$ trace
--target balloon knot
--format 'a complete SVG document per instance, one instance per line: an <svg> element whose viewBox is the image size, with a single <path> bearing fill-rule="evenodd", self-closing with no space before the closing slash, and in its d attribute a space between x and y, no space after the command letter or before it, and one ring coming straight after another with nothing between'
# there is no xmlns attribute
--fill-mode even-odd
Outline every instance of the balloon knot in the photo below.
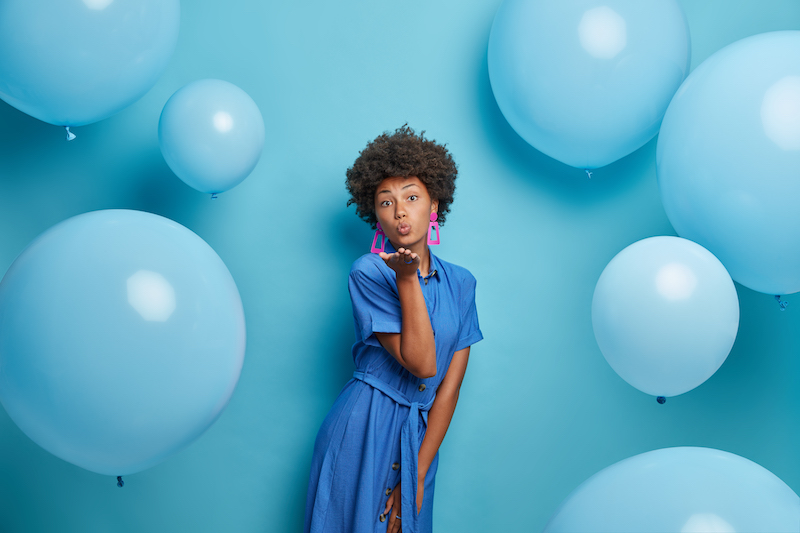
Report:
<svg viewBox="0 0 800 533"><path fill-rule="evenodd" d="M71 141L75 139L76 137L76 135L70 131L70 127L69 126L65 126L66 132L66 139L67 141Z"/></svg>
<svg viewBox="0 0 800 533"><path fill-rule="evenodd" d="M121 488L124 486L124 483L122 479L122 476L117 476L117 486Z"/></svg>
<svg viewBox="0 0 800 533"><path fill-rule="evenodd" d="M589 169L585 169L585 171L589 179L591 179L592 175L592 172L589 171Z"/></svg>
<svg viewBox="0 0 800 533"><path fill-rule="evenodd" d="M780 295L775 295L775 299L778 303L781 311L785 311L789 304L788 302L781 300L781 299Z"/></svg>
<svg viewBox="0 0 800 533"><path fill-rule="evenodd" d="M212 193L211 198L213 200L218 198L217 195L217 193Z"/></svg>
<svg viewBox="0 0 800 533"><path fill-rule="evenodd" d="M657 398L657 402L660 404L664 404L666 402L666 398L662 396L658 396Z"/></svg>

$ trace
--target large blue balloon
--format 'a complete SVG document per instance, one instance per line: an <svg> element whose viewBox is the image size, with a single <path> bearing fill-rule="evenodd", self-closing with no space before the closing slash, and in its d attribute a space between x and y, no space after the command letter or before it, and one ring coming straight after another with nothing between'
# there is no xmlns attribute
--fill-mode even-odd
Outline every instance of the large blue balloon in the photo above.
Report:
<svg viewBox="0 0 800 533"><path fill-rule="evenodd" d="M143 96L155 83L165 69L177 42L180 9L178 0L3 0L0 4L0 98L29 115L49 123L64 126L77 126L95 122L118 112Z"/></svg>
<svg viewBox="0 0 800 533"><path fill-rule="evenodd" d="M502 113L518 134L538 150L569 165L580 168L594 168L606 165L638 149L656 134L670 100L688 72L690 61L690 43L688 25L676 0L505 0L496 14L489 39L488 64L492 89Z"/></svg>
<svg viewBox="0 0 800 533"><path fill-rule="evenodd" d="M800 165L800 31L781 31L752 36L727 46L704 61L686 80L669 106L659 136L657 151L657 173L664 208L677 233L704 246L719 258L736 281L756 291L778 295L800 291Z"/></svg>
<svg viewBox="0 0 800 533"><path fill-rule="evenodd" d="M608 363L624 380L645 393L666 397L684 393L706 381L725 361L734 343L738 329L739 313L738 297L733 282L723 266L711 253L695 243L681 238L664 236L641 240L622 250L606 267L597 283L592 304L592 317L594 332L599 346Z"/></svg>
<svg viewBox="0 0 800 533"><path fill-rule="evenodd" d="M800 525L800 498L778 477L752 461L730 453L714 449L693 447L676 447L656 450L631 457L608 467L588 479L568 496L554 514L545 528L544 533L697 533L706 532L729 533L770 533L797 532Z"/></svg>
<svg viewBox="0 0 800 533"><path fill-rule="evenodd" d="M225 191L239 184L253 171L262 153L265 135L263 118L257 106L250 96L238 87L226 81L205 78L188 84L175 93L164 106L159 123L159 143L165 160L176 175L190 186L202 192L217 193Z"/></svg>
<svg viewBox="0 0 800 533"><path fill-rule="evenodd" d="M112 475L123 475L146 469L188 445L213 423L229 400L240 375L245 347L245 328L242 304L234 281L221 259L200 237L175 222L153 214L126 210L102 210L79 215L61 222L38 237L19 255L0 283L0 401L16 424L35 442L58 457L92 471Z"/></svg>

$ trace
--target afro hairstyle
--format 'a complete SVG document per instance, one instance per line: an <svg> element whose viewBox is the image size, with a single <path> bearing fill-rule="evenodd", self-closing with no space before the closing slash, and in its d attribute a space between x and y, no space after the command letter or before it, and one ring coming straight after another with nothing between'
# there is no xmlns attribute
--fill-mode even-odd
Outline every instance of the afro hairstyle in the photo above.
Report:
<svg viewBox="0 0 800 533"><path fill-rule="evenodd" d="M374 207L374 198L378 185L387 177L418 177L426 187L432 199L438 200L437 221L443 226L454 197L457 168L452 156L444 146L424 137L424 130L418 135L406 124L391 133L385 132L367 144L353 164L346 172L346 186L351 197L346 205L356 204L356 214L375 228L377 223Z"/></svg>

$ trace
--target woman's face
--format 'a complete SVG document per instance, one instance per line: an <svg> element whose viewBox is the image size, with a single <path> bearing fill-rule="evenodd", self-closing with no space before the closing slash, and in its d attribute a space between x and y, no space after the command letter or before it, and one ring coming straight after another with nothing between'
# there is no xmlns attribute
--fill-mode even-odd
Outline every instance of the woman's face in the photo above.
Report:
<svg viewBox="0 0 800 533"><path fill-rule="evenodd" d="M398 247L410 248L416 252L417 245L426 243L431 213L436 211L438 207L438 201L432 200L425 185L415 176L409 177L390 177L383 180L376 189L375 198L375 211L377 219L389 240Z"/></svg>

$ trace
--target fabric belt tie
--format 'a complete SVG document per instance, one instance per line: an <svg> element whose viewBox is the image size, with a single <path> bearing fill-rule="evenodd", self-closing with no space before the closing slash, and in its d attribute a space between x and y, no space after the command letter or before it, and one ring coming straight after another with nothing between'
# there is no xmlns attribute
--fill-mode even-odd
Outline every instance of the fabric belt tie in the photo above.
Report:
<svg viewBox="0 0 800 533"><path fill-rule="evenodd" d="M368 373L357 371L352 375L356 379L361 380L392 399L397 403L410 408L409 414L403 424L401 432L401 478L402 490L401 512L402 528L404 533L415 533L419 531L418 524L418 516L416 504L417 495L419 440L418 418L420 413L427 428L427 415L435 399L435 395L426 403L411 401L402 393L387 383Z"/></svg>

